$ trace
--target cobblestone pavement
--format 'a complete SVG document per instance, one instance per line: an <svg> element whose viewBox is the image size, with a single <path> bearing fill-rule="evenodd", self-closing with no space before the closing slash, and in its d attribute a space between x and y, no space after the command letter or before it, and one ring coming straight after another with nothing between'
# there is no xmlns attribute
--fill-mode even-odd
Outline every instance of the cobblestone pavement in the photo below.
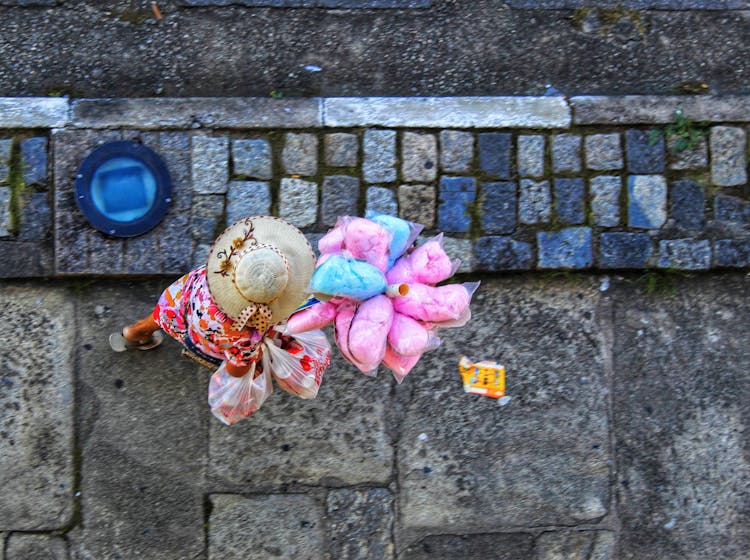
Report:
<svg viewBox="0 0 750 560"><path fill-rule="evenodd" d="M0 485L0 560L43 558L58 560L218 558L405 559L743 559L750 548L747 440L750 353L747 348L750 250L750 203L748 199L748 98L742 96L240 99L130 99L0 98L0 333L7 342L0 351ZM342 214L364 214L367 209L396 214L426 224L425 237L444 230L449 253L463 259L462 278L482 281L468 326L440 334L444 344L424 358L401 386L384 374L366 379L336 355L317 400L304 401L277 391L255 417L228 429L212 419L205 400L210 372L182 359L172 340L153 352L116 354L108 351L107 335L150 310L164 286L205 257L209 241L227 223L246 214L271 212L295 223L314 241ZM173 200L163 224L145 235L125 240L101 234L86 223L72 196L77 169L90 149L112 140L140 141L163 157L173 180ZM501 360L508 369L508 402L466 395L455 366L460 356Z"/></svg>
<svg viewBox="0 0 750 560"><path fill-rule="evenodd" d="M66 99L0 100L0 151L0 244L7 257L0 265L0 276L93 275L180 273L203 261L217 232L243 215L273 213L297 225L314 241L342 215L363 215L368 211L393 213L425 225L425 236L444 231L449 252L463 260L462 272L550 269L632 269L701 270L750 266L750 207L748 185L747 98L636 97L620 98L497 98L339 98L319 100L77 100L70 107ZM132 239L112 238L87 226L73 196L74 178L85 155L96 146L115 140L130 140L154 148L166 162L174 185L171 207L164 222L150 234Z"/></svg>

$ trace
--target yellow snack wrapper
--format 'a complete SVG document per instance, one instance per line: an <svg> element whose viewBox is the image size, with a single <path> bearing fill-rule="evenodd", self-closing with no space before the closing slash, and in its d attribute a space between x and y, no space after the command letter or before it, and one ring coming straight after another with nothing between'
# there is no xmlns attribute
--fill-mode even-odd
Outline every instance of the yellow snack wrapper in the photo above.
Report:
<svg viewBox="0 0 750 560"><path fill-rule="evenodd" d="M471 362L467 357L462 356L459 361L458 367L463 381L464 391L468 393L476 394L498 399L505 395L505 367L494 361L487 361Z"/></svg>

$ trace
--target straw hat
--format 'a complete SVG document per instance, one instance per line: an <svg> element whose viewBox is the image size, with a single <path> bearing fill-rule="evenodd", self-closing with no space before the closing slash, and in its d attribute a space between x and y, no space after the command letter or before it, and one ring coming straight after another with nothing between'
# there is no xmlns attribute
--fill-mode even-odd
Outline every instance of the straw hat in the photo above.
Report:
<svg viewBox="0 0 750 560"><path fill-rule="evenodd" d="M234 321L233 328L240 330L247 325L263 331L272 325L287 319L295 309L305 301L308 294L307 288L315 266L315 255L312 247L300 230L281 219L269 216L252 216L239 221L228 227L215 241L209 254L206 271L209 292L219 308Z"/></svg>

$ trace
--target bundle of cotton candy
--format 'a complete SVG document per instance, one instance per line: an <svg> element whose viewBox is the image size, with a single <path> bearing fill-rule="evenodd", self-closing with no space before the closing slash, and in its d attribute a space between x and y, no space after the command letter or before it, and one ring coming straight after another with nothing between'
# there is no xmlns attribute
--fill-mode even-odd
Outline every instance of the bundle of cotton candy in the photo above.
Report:
<svg viewBox="0 0 750 560"><path fill-rule="evenodd" d="M310 291L322 300L294 314L288 319L285 333L292 334L333 324L336 343L344 358L366 374L375 376L379 363L390 369L399 384L418 362L423 353L439 346L438 329L461 326L470 318L470 300L479 283L435 285L453 276L461 261L450 259L444 250L442 233L417 247L412 247L423 226L386 214L368 213L367 218L343 217L338 219L335 227L321 238L318 245L321 255L309 286Z"/></svg>

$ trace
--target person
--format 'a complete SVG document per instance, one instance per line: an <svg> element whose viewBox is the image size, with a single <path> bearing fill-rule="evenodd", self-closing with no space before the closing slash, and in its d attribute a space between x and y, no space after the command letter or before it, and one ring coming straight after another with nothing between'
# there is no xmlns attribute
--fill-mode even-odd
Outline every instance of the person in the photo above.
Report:
<svg viewBox="0 0 750 560"><path fill-rule="evenodd" d="M110 348L119 352L133 349L148 350L162 344L164 331L183 345L183 354L208 367L224 367L232 377L244 377L260 358L260 345L265 335L279 336L272 327L284 321L308 299L307 288L315 267L315 253L302 232L282 219L269 216L252 216L232 224L216 239L210 251L206 264L186 274L164 290L151 314L123 328L121 333L110 334Z"/></svg>

